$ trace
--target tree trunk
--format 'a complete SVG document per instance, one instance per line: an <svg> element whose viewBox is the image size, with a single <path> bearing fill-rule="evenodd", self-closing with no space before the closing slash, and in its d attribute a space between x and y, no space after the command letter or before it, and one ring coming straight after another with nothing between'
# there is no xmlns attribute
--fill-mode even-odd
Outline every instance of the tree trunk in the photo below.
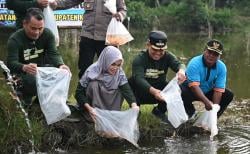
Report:
<svg viewBox="0 0 250 154"><path fill-rule="evenodd" d="M213 26L210 21L208 17L207 19L208 31L208 38L210 38L210 40L213 36ZM215 9L215 5L216 1L214 0L209 0L209 3L208 8L214 11Z"/></svg>
<svg viewBox="0 0 250 154"><path fill-rule="evenodd" d="M213 27L210 21L209 22L209 18L207 21L208 29L208 38L211 39L212 39L213 35Z"/></svg>
<svg viewBox="0 0 250 154"><path fill-rule="evenodd" d="M215 9L215 7L216 1L214 0L210 0L210 5L211 9Z"/></svg>
<svg viewBox="0 0 250 154"><path fill-rule="evenodd" d="M159 0L155 0L155 7L160 7L160 3Z"/></svg>
<svg viewBox="0 0 250 154"><path fill-rule="evenodd" d="M247 40L246 46L246 50L248 54L249 57L250 54L250 48L249 50L250 42L250 32L248 32L246 36Z"/></svg>

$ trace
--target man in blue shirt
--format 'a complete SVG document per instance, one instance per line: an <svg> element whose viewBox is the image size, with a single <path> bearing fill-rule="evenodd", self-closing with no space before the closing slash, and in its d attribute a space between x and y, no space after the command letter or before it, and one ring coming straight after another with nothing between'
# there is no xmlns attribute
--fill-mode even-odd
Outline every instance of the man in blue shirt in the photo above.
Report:
<svg viewBox="0 0 250 154"><path fill-rule="evenodd" d="M226 88L226 80L227 72L226 65L220 60L220 56L223 51L223 46L221 42L217 40L213 39L208 41L203 54L195 57L191 59L187 66L186 73L187 81L181 86L182 92L182 97L187 114L191 117L194 114L195 110L191 102L198 100L204 103L206 110L212 110L212 104L220 104L220 109L217 115L218 117L222 115L226 108L233 99L233 93Z"/></svg>

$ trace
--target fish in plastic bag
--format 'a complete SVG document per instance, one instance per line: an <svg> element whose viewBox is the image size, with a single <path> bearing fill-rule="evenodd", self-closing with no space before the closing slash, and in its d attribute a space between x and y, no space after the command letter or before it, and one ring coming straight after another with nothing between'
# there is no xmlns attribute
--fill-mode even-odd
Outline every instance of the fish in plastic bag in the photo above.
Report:
<svg viewBox="0 0 250 154"><path fill-rule="evenodd" d="M121 23L123 22L117 21L115 17L113 17L110 22L107 29L106 38L106 43L107 45L111 45L118 46L126 44L128 42L133 40L134 39L128 31L126 27ZM116 14L117 12L116 4L116 0L106 0L104 6L107 7L112 14Z"/></svg>
<svg viewBox="0 0 250 154"><path fill-rule="evenodd" d="M123 138L125 139L134 145L134 146L139 147L137 143L139 138L139 131L137 119L138 118L139 110L133 109L129 109L125 111L112 111L95 108L94 111L96 115L95 122L95 132L101 136L109 138Z"/></svg>
<svg viewBox="0 0 250 154"><path fill-rule="evenodd" d="M207 110L201 113L200 115L193 125L198 127L202 127L202 128L211 132L210 139L211 140L213 140L213 137L218 134L217 119L217 112L220 110L220 106L217 104L213 104L212 106L212 110L208 111Z"/></svg>
<svg viewBox="0 0 250 154"><path fill-rule="evenodd" d="M174 77L161 92L160 94L164 99L167 105L168 120L169 120L172 125L176 128L180 126L180 125L188 120L188 116L186 113L181 96L181 90L178 83L177 77Z"/></svg>
<svg viewBox="0 0 250 154"><path fill-rule="evenodd" d="M69 108L66 103L67 97L68 99L68 93L71 76L70 72L64 69L61 69L53 67L37 67L36 81L38 97L41 109L46 119L48 125L59 121L65 118L71 114L71 112Z"/></svg>

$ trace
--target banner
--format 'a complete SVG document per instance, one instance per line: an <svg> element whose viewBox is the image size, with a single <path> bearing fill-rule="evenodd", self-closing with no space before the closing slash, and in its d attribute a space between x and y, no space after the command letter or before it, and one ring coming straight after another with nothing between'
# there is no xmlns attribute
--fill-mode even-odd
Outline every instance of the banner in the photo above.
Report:
<svg viewBox="0 0 250 154"><path fill-rule="evenodd" d="M81 4L79 6L65 10L55 10L54 13L58 27L81 27L83 18L84 10ZM0 27L11 27L15 26L15 22L16 18L13 10L9 10L7 9L5 4L5 0L0 0Z"/></svg>

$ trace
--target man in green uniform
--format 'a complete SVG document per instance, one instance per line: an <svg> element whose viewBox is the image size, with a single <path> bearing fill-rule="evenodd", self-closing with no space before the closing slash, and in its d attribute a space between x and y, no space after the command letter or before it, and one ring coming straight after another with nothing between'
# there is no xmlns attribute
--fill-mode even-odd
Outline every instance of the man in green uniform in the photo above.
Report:
<svg viewBox="0 0 250 154"><path fill-rule="evenodd" d="M61 68L70 71L69 67L65 65L60 54L57 52L53 33L48 29L44 27L44 19L43 14L41 10L37 8L29 8L23 22L23 28L19 29L19 30L12 34L8 40L7 47L8 52L7 61L7 65L11 71L12 74L15 74L22 79L23 86L20 90L23 96L23 100L24 100L26 104L30 104L32 97L36 95L36 82L35 77L37 66L51 66Z"/></svg>
<svg viewBox="0 0 250 154"><path fill-rule="evenodd" d="M164 32L160 31L153 31L149 33L147 45L147 50L142 52L138 55L135 58L132 65L132 76L129 80L130 85L132 88L136 97L138 105L145 104L158 104L152 111L152 113L164 121L167 121L165 113L167 109L166 108L166 103L160 94L161 90L169 83L166 79L168 68L170 68L177 73L178 79L180 83L186 79L185 74L185 65L178 61L178 59L170 51L166 51L167 47L167 36Z"/></svg>

